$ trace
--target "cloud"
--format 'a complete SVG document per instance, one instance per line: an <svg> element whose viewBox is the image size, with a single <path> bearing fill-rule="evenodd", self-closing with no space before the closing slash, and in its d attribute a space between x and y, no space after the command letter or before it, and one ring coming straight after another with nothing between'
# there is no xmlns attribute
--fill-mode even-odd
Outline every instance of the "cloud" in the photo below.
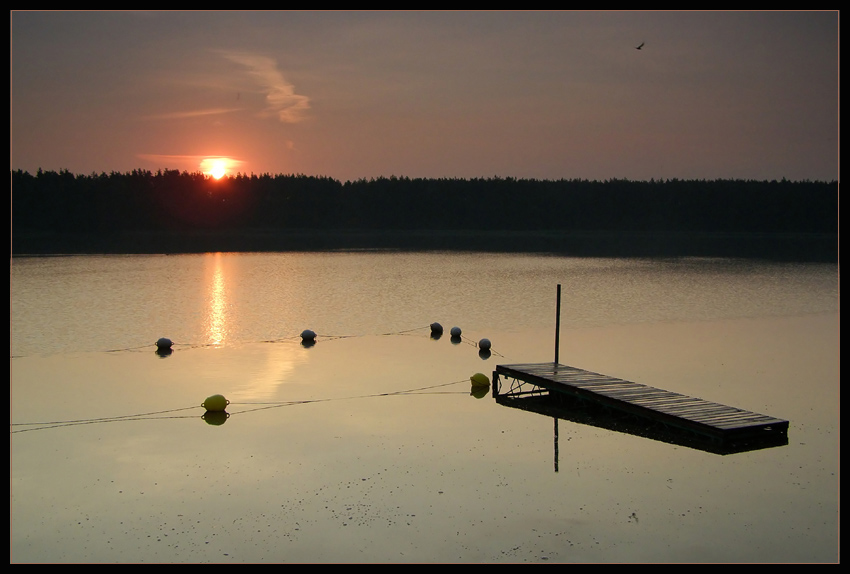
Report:
<svg viewBox="0 0 850 574"><path fill-rule="evenodd" d="M231 157L214 155L185 155L163 154L137 154L138 158L157 166L165 168L187 170L193 171L199 169L202 171L208 171L208 165L211 160L223 160L229 172L241 166L246 162Z"/></svg>
<svg viewBox="0 0 850 574"><path fill-rule="evenodd" d="M286 81L282 73L278 70L276 61L268 57L252 53L221 51L221 55L231 61L247 68L249 75L254 79L264 92L267 104L265 113L276 116L282 123L296 123L306 119L306 113L310 109L309 98L295 93L294 86Z"/></svg>
<svg viewBox="0 0 850 574"><path fill-rule="evenodd" d="M230 113L239 111L243 108L208 108L210 109L194 110L179 112L171 112L146 116L142 119L160 120L183 119L197 117Z"/></svg>

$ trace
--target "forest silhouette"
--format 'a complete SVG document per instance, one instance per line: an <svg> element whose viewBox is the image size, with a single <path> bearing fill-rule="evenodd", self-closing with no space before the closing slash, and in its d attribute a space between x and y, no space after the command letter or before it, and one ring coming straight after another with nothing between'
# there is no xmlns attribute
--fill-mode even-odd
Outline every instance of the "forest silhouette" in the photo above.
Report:
<svg viewBox="0 0 850 574"><path fill-rule="evenodd" d="M573 255L638 256L733 256L826 261L838 261L838 182L729 180L543 180L494 177L473 179L385 177L342 182L331 178L301 175L239 174L215 179L203 174L169 170L77 175L66 170L29 172L12 170L12 254L115 253L164 253L218 251L268 251L376 248L554 252Z"/></svg>

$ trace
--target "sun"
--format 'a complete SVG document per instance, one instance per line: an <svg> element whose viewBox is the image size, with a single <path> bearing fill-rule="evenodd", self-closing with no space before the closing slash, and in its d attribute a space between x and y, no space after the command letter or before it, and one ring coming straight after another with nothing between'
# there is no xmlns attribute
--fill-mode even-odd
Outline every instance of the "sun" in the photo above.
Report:
<svg viewBox="0 0 850 574"><path fill-rule="evenodd" d="M214 157L212 158L206 158L201 161L200 168L203 173L217 180L228 174L229 170L238 163L236 161L226 157Z"/></svg>
<svg viewBox="0 0 850 574"><path fill-rule="evenodd" d="M214 162L212 169L210 171L210 175L216 179L219 179L226 174L226 169L222 161L219 160Z"/></svg>

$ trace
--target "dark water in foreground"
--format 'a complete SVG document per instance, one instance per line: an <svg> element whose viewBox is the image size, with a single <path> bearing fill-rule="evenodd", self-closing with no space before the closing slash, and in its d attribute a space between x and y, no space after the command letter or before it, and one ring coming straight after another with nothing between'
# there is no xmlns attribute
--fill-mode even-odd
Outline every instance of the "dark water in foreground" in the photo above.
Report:
<svg viewBox="0 0 850 574"><path fill-rule="evenodd" d="M839 326L837 266L716 259L588 259L494 254L294 253L40 258L15 259L12 266L11 453L11 562L834 562L838 560ZM505 407L471 394L470 374L490 374L496 364L552 360L555 295L557 283L563 287L560 358L563 363L791 420L788 445L724 456L580 423L554 419ZM225 424L217 426L202 420L204 398L217 392L231 400ZM463 342L430 339L427 324L463 327ZM176 341L173 354L156 356L152 342L164 335ZM297 335L307 327L319 333L317 345L305 349ZM483 360L474 345L482 336L492 340L494 354Z"/></svg>

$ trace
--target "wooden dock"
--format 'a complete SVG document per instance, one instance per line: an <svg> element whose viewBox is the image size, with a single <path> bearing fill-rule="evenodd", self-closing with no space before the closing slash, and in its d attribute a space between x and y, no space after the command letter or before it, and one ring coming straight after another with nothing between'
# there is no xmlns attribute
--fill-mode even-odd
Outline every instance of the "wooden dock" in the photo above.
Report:
<svg viewBox="0 0 850 574"><path fill-rule="evenodd" d="M557 362L498 365L493 374L493 398L559 393L610 410L659 423L671 428L687 431L722 447L745 443L787 441L788 421L736 408L561 364ZM510 380L509 388L503 392L502 379Z"/></svg>

